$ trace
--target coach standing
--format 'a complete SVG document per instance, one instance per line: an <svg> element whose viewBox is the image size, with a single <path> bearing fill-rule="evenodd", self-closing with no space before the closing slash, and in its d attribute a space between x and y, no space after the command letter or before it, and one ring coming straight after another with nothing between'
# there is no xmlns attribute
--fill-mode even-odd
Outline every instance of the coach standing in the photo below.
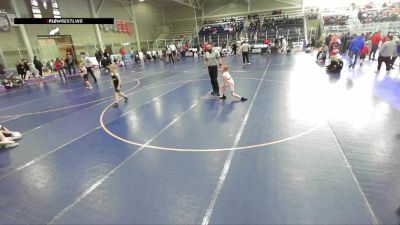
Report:
<svg viewBox="0 0 400 225"><path fill-rule="evenodd" d="M207 47L208 50L205 54L204 67L204 69L207 65L208 69L213 90L212 94L210 95L216 96L220 96L219 90L219 86L217 78L218 76L218 63L221 67L222 63L222 60L219 52L218 51L213 49L213 45L209 44Z"/></svg>

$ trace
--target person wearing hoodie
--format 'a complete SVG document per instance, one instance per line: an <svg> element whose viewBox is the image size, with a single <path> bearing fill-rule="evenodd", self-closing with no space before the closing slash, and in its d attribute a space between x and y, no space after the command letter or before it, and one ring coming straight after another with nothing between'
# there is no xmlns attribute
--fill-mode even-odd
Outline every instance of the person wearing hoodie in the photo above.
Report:
<svg viewBox="0 0 400 225"><path fill-rule="evenodd" d="M361 50L364 46L365 42L364 41L363 35L359 35L350 43L349 50L349 68L351 68L352 66L353 70L355 66ZM354 62L353 60L354 57Z"/></svg>

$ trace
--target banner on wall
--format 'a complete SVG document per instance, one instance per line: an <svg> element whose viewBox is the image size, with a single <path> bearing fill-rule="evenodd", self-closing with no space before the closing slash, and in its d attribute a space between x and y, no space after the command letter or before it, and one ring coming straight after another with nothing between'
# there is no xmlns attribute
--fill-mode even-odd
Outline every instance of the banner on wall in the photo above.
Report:
<svg viewBox="0 0 400 225"><path fill-rule="evenodd" d="M122 22L122 32L127 33L127 22L123 21Z"/></svg>
<svg viewBox="0 0 400 225"><path fill-rule="evenodd" d="M6 32L10 31L10 23L8 17L6 13L0 13L0 31L2 32Z"/></svg>
<svg viewBox="0 0 400 225"><path fill-rule="evenodd" d="M119 20L115 20L114 24L101 24L100 23L99 28L107 32L111 31L125 33L131 35L133 32L134 27L132 22Z"/></svg>

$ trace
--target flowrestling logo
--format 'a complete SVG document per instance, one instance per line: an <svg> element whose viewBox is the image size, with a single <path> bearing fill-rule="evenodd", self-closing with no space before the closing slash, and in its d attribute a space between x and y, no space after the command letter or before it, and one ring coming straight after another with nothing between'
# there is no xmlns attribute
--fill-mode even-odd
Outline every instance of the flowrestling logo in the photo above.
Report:
<svg viewBox="0 0 400 225"><path fill-rule="evenodd" d="M15 24L114 24L114 19L112 18L15 18L14 21Z"/></svg>
<svg viewBox="0 0 400 225"><path fill-rule="evenodd" d="M54 19L47 19L47 24L83 24L84 19L80 18L82 19L72 19L74 18L68 19L56 19L52 18Z"/></svg>

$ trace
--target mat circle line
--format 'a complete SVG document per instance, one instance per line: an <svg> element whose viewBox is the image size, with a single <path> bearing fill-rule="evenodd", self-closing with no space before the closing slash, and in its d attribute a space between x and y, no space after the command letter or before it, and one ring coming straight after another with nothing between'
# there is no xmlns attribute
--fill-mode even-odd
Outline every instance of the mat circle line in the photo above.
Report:
<svg viewBox="0 0 400 225"><path fill-rule="evenodd" d="M322 122L305 131L292 136L274 141L251 145L237 147L223 148L178 148L157 146L148 144L144 144L125 139L117 135L108 129L104 122L104 116L107 111L112 107L114 103L107 105L101 113L99 118L100 126L107 134L116 139L123 142L128 144L133 145L140 147L166 151L185 152L217 152L237 150L246 150L273 145L285 142L299 138L305 135L326 125L325 122ZM190 80L174 82L166 83L146 88L130 94L128 95L133 95L144 91L159 87L182 83L189 83L199 81L209 81L209 79L196 79L194 80ZM236 80L262 80L259 78L236 78ZM285 84L284 82L273 80L264 79L264 81L268 81L273 82Z"/></svg>

